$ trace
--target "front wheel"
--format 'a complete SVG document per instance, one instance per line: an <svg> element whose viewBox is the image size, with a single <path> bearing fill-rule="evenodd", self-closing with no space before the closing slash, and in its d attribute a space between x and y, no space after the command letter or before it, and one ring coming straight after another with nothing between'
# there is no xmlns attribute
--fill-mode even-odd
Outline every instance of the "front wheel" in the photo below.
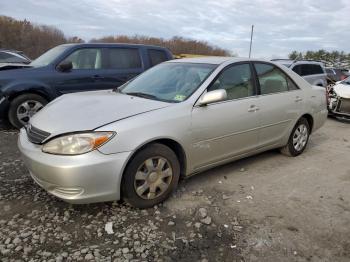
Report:
<svg viewBox="0 0 350 262"><path fill-rule="evenodd" d="M28 123L31 117L43 108L48 102L46 99L39 95L35 94L22 94L12 100L10 106L8 114L9 122L15 127L19 129Z"/></svg>
<svg viewBox="0 0 350 262"><path fill-rule="evenodd" d="M127 166L123 176L122 185L122 193L124 200L134 207L141 208L148 208L160 203L169 197L169 196L176 187L180 176L180 165L176 155L170 148L162 144L151 144L140 151L135 155Z"/></svg>
<svg viewBox="0 0 350 262"><path fill-rule="evenodd" d="M301 154L305 149L307 145L309 139L310 133L310 127L308 122L305 118L301 118L297 123L293 129L293 130L288 141L288 144L282 148L281 149L281 153L282 153L289 156L297 156Z"/></svg>

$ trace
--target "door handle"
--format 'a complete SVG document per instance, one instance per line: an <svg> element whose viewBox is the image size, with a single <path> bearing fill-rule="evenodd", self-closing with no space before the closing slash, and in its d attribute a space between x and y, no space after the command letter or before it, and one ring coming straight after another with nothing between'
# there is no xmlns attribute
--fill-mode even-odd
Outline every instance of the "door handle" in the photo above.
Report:
<svg viewBox="0 0 350 262"><path fill-rule="evenodd" d="M259 110L259 108L255 105L251 105L249 109L248 108L248 112L255 112Z"/></svg>
<svg viewBox="0 0 350 262"><path fill-rule="evenodd" d="M295 102L301 102L303 99L301 97L297 96L295 99Z"/></svg>
<svg viewBox="0 0 350 262"><path fill-rule="evenodd" d="M104 77L99 75L94 75L92 78L96 80L103 79L104 79Z"/></svg>

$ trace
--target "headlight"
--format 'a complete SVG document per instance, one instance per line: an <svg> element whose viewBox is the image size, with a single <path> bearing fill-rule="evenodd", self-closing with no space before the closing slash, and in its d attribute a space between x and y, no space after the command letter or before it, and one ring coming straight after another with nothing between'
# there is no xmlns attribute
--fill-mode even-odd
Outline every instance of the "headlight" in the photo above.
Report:
<svg viewBox="0 0 350 262"><path fill-rule="evenodd" d="M114 132L90 132L88 133L79 133L67 135L62 136L54 139L48 142L43 146L42 151L48 153L52 154L65 155L77 155L86 153L96 149L110 140L114 136Z"/></svg>

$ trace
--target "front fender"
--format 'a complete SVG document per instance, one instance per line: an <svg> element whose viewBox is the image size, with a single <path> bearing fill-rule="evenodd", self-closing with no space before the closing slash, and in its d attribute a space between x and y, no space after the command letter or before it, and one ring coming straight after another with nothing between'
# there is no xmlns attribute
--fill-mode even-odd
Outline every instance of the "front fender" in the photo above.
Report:
<svg viewBox="0 0 350 262"><path fill-rule="evenodd" d="M18 80L10 83L2 88L2 93L7 97L10 99L18 94L23 93L37 93L41 94L46 98L49 100L53 100L57 95L48 85L39 81L35 81L31 80L31 81Z"/></svg>

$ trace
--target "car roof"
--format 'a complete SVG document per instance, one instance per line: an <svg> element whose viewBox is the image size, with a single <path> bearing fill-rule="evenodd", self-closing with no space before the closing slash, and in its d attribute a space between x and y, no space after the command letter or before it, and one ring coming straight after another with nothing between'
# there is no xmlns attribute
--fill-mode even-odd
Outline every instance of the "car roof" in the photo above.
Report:
<svg viewBox="0 0 350 262"><path fill-rule="evenodd" d="M90 47L98 47L96 46L103 47L141 47L152 48L163 49L167 49L167 48L159 46L153 45L139 44L121 43L69 43L67 44L62 44L62 46L71 46Z"/></svg>
<svg viewBox="0 0 350 262"><path fill-rule="evenodd" d="M244 62L246 61L269 62L271 61L256 59L245 58L237 57L229 57L211 56L204 56L204 57L184 58L180 59L176 59L168 61L166 62L169 63L183 62L186 63L196 63L209 64L213 64L217 65L222 64L226 62Z"/></svg>

